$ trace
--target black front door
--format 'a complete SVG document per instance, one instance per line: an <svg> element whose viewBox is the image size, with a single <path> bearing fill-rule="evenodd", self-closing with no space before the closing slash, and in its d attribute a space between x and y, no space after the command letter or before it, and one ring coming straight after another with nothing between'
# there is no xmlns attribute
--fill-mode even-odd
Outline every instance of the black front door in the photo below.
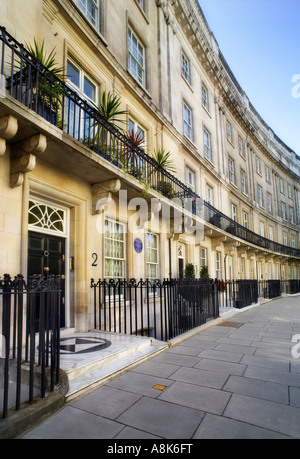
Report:
<svg viewBox="0 0 300 459"><path fill-rule="evenodd" d="M28 277L36 274L40 275L41 274L47 277L49 275L58 275L62 276L62 284L61 307L60 315L61 317L61 327L65 327L65 250L65 240L66 239L40 233L29 232L28 247Z"/></svg>

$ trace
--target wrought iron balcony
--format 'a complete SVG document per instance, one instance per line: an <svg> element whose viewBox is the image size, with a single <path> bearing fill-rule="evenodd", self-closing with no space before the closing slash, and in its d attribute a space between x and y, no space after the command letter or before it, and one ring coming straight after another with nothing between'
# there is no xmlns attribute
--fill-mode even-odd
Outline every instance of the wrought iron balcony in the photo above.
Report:
<svg viewBox="0 0 300 459"><path fill-rule="evenodd" d="M235 237L266 250L293 257L300 258L300 250L286 246L262 237L234 221L205 201L171 173L161 168L152 157L147 154L140 148L132 143L128 137L113 125L104 119L96 108L82 98L66 84L44 66L6 31L5 27L0 27L0 76L8 95L14 98L27 107L80 142L100 156L142 182L148 188L159 192L169 199L178 198L183 201L189 198L192 202L191 211L215 227Z"/></svg>

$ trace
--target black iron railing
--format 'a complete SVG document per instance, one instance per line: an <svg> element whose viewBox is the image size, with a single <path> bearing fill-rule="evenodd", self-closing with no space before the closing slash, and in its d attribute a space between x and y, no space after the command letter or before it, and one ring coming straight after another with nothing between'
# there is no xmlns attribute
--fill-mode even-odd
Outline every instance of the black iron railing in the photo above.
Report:
<svg viewBox="0 0 300 459"><path fill-rule="evenodd" d="M4 275L3 280L0 279L0 316L2 320L0 324L0 336L1 340L0 355L0 414L4 419L10 410L19 410L23 403L32 403L35 397L44 398L47 393L51 392L59 381L60 358L59 353L60 331L60 307L61 281L59 276L50 276L46 278L39 276L31 276L26 282L21 274L12 279L9 275Z"/></svg>
<svg viewBox="0 0 300 459"><path fill-rule="evenodd" d="M246 280L229 280L225 281L221 280L218 280L218 302L220 308L235 308L240 309L250 305L257 304L259 295L259 291L258 284L257 280Z"/></svg>
<svg viewBox="0 0 300 459"><path fill-rule="evenodd" d="M263 280L258 282L258 285L259 297L269 299L275 298L281 296L283 290L282 289L283 286L281 280Z"/></svg>
<svg viewBox="0 0 300 459"><path fill-rule="evenodd" d="M282 288L282 292L284 292L288 294L295 294L300 293L300 281L298 278L297 280L293 279L294 280L285 280L281 281Z"/></svg>
<svg viewBox="0 0 300 459"><path fill-rule="evenodd" d="M94 328L105 331L126 334L147 336L165 341L180 335L205 323L209 318L215 318L219 316L218 299L218 283L213 280L157 280L153 281L147 280L100 280L96 282L92 279L91 283L94 293Z"/></svg>
<svg viewBox="0 0 300 459"><path fill-rule="evenodd" d="M300 250L280 244L260 236L239 224L206 202L172 174L160 167L153 158L131 142L129 138L113 125L109 123L102 117L97 109L81 97L64 82L59 79L38 61L2 27L0 27L0 41L1 45L0 68L1 76L8 94L52 123L108 161L144 183L146 187L156 190L169 199L179 198L191 211L216 227L250 243L268 250L290 256L300 258Z"/></svg>

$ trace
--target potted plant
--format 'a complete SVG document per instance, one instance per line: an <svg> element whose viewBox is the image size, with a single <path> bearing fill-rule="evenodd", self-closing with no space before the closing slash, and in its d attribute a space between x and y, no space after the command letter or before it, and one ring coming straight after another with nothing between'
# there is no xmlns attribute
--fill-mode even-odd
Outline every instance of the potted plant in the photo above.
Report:
<svg viewBox="0 0 300 459"><path fill-rule="evenodd" d="M162 149L155 150L153 156L154 159L159 167L164 170L174 173L177 171L173 162L170 158L171 157L171 153L170 151L166 152L164 148L160 148Z"/></svg>
<svg viewBox="0 0 300 459"><path fill-rule="evenodd" d="M118 129L122 129L118 126L126 121L120 116L127 114L127 110L120 110L121 101L119 96L115 96L110 92L103 91L101 100L99 105L95 105L95 108L103 120ZM112 159L116 163L124 163L114 156L113 148L109 144L109 131L100 121L96 119L93 128L95 134L93 138L85 139L85 143L89 145L94 151L109 160Z"/></svg>
<svg viewBox="0 0 300 459"><path fill-rule="evenodd" d="M200 278L203 279L209 279L209 275L208 266L204 265L201 268L200 274Z"/></svg>
<svg viewBox="0 0 300 459"><path fill-rule="evenodd" d="M38 112L42 116L53 124L57 124L58 120L58 110L61 103L61 99L63 92L63 86L60 80L64 78L63 72L63 68L58 65L55 59L56 55L55 46L48 54L45 50L44 39L40 42L34 39L33 45L26 44L26 47L34 59L36 61L42 64L44 68L39 73L35 68L31 67L28 61L24 61L22 71L24 76L31 79L31 88L27 87L27 91L32 91L31 98L32 108Z"/></svg>
<svg viewBox="0 0 300 459"><path fill-rule="evenodd" d="M191 263L187 263L185 267L184 277L187 279L195 279L195 268L193 264Z"/></svg>
<svg viewBox="0 0 300 459"><path fill-rule="evenodd" d="M157 185L157 191L161 192L165 196L171 199L179 195L173 190L173 185L170 181L166 181L166 177L165 176L164 171L169 171L167 172L176 173L176 169L172 160L170 159L171 155L170 151L167 152L163 147L159 149L154 151L154 153L152 156L156 163L158 167L158 171L157 172L158 176Z"/></svg>
<svg viewBox="0 0 300 459"><path fill-rule="evenodd" d="M127 150L127 156L126 160L127 166L127 172L140 180L141 180L144 175L144 171L143 162L142 158L138 155L135 149L129 146ZM138 147L144 153L144 136L141 131L137 131L131 130L126 135L127 138L132 145Z"/></svg>

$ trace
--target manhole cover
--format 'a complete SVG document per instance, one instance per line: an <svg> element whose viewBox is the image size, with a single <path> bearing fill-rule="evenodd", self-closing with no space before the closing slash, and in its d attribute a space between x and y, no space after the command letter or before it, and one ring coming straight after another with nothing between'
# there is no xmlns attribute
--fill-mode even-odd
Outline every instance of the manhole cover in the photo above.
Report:
<svg viewBox="0 0 300 459"><path fill-rule="evenodd" d="M232 322L226 321L228 322L224 322L218 325L218 326L234 328L240 328L243 324L244 326L244 323L236 322Z"/></svg>

